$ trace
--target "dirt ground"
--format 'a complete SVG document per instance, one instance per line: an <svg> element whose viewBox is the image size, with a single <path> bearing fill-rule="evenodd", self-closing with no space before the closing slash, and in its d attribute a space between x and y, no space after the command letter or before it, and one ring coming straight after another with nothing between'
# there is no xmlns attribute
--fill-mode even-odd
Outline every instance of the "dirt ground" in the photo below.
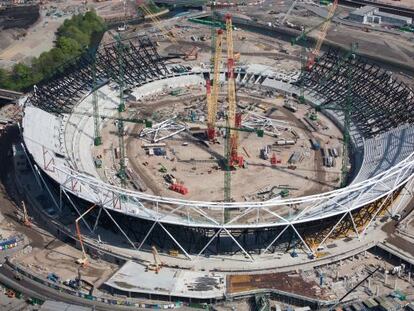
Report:
<svg viewBox="0 0 414 311"><path fill-rule="evenodd" d="M299 136L294 146L281 146L273 147L269 154L269 159L273 154L282 162L275 166L271 166L270 159L264 160L260 158L260 149L264 146L273 144L280 139L295 140L295 136L288 130L282 130L277 138L266 135L259 139L255 133L239 132L239 152L247 163L247 168L242 168L232 171L232 199L239 201L253 201L261 199L255 197L256 192L268 186L284 186L291 188L291 196L299 196L305 194L311 194L334 189L339 183L341 161L338 157L335 168L326 168L322 166L321 152L312 150L309 139L316 138L327 148L335 147L341 149L341 133L326 117L320 116L320 128L327 128L317 133L310 133L299 119L304 118L309 107L302 106L297 113L293 113L283 107L283 99L259 100L266 111L266 116L273 119L288 122L289 127ZM223 200L223 175L225 135L224 130L219 130L220 135L215 144L202 143L199 137L189 132L184 132L161 142L166 145L167 156L150 156L144 148L149 142L138 138L142 126L138 125L133 128L129 127L126 147L128 159L128 165L140 178L145 183L149 193L165 196L182 197L182 195L168 189L169 184L164 179L165 172L160 172L161 167L165 167L168 173L172 173L178 182L183 184L190 190L185 199L217 201ZM113 170L118 164L113 152L118 146L118 139L116 135L116 128L113 122L108 122L102 133L104 145L98 147L103 157L103 170ZM182 106L175 104L173 111L167 98L175 99L171 96L161 97L151 103L149 109L159 115L170 116L184 114ZM302 158L294 170L289 170L289 159L295 151L301 154ZM187 123L188 128L197 128L202 136L206 127L205 122ZM253 113L264 114L260 109L256 109ZM192 100L182 98L184 105ZM222 121L218 121L218 125L225 125ZM194 106L206 105L202 102ZM153 104L158 108L151 108ZM102 177L109 176L105 173ZM159 103L163 102L165 107Z"/></svg>
<svg viewBox="0 0 414 311"><path fill-rule="evenodd" d="M76 14L83 13L90 7L94 8L98 14L104 18L112 18L124 14L123 4L116 0L100 2L91 1L86 7L83 0L59 0L57 1L45 1L41 7L39 20L33 25L26 30L20 29L11 29L0 32L0 67L4 68L8 68L21 61L27 62L34 57L38 57L41 53L49 50L53 48L57 30L64 21L66 19ZM129 14L135 13L134 8L128 7L126 12Z"/></svg>
<svg viewBox="0 0 414 311"><path fill-rule="evenodd" d="M33 248L31 252L23 252L15 257L20 264L27 267L31 270L44 277L47 277L48 273L53 272L57 274L63 281L67 279L74 279L78 274L78 270L79 268L82 278L94 284L99 285L108 278L111 274L115 272L116 267L106 262L102 262L92 261L87 267L82 268L75 262L77 259L82 257L82 253L78 250L59 240L53 237L42 237L45 239L40 247Z"/></svg>

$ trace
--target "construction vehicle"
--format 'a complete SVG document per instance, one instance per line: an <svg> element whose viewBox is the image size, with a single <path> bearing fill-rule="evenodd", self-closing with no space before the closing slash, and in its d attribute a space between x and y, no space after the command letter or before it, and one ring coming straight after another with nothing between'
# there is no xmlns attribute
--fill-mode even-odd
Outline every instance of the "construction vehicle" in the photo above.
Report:
<svg viewBox="0 0 414 311"><path fill-rule="evenodd" d="M290 15L292 11L296 5L296 4L298 1L299 0L295 0L289 8L287 12L281 22L282 25L286 23L285 22L287 21L287 19Z"/></svg>
<svg viewBox="0 0 414 311"><path fill-rule="evenodd" d="M309 53L306 65L306 69L309 70L313 67L314 64L316 59L319 55L321 47L325 39L329 27L338 5L338 0L334 0L328 12L328 13L327 17L322 25L322 27L318 37L318 39L315 46L313 50Z"/></svg>
<svg viewBox="0 0 414 311"><path fill-rule="evenodd" d="M26 202L22 201L23 213L23 224L28 227L31 227L31 223L30 219L28 215L27 209L25 205L25 203Z"/></svg>
<svg viewBox="0 0 414 311"><path fill-rule="evenodd" d="M234 54L234 61L236 62L240 60L240 54L241 56L240 52L238 52Z"/></svg>
<svg viewBox="0 0 414 311"><path fill-rule="evenodd" d="M179 253L178 250L173 250L172 248L169 252L169 255L174 257L178 257Z"/></svg>
<svg viewBox="0 0 414 311"><path fill-rule="evenodd" d="M88 258L84 247L83 239L81 233L79 224L79 220L81 219L87 214L94 209L97 205L95 204L92 206L81 215L75 220L76 233L77 233L78 240L80 244L82 252L82 258L78 258L76 261L77 264L79 264L84 267L87 266L88 262Z"/></svg>
<svg viewBox="0 0 414 311"><path fill-rule="evenodd" d="M226 29L227 51L227 66L228 90L227 94L228 98L228 113L227 118L230 128L239 128L241 124L241 115L236 113L236 93L234 72L235 62L234 58L233 39L233 33L232 18L230 14L226 14L225 18L226 20ZM230 130L230 144L229 148L230 154L230 159L229 167L242 167L244 161L242 156L238 154L238 130Z"/></svg>
<svg viewBox="0 0 414 311"><path fill-rule="evenodd" d="M50 272L47 276L47 279L55 283L59 283L60 279L60 277L56 274L54 272Z"/></svg>
<svg viewBox="0 0 414 311"><path fill-rule="evenodd" d="M167 173L167 168L161 164L161 167L158 171L162 173Z"/></svg>
<svg viewBox="0 0 414 311"><path fill-rule="evenodd" d="M177 192L183 195L186 195L188 192L188 188L181 184L177 183L174 183L169 186L170 191L171 190Z"/></svg>
<svg viewBox="0 0 414 311"><path fill-rule="evenodd" d="M23 214L20 218L19 216L19 221L23 224L28 227L31 227L31 221L29 216L28 215L27 209L25 205L24 201L21 201L22 206Z"/></svg>
<svg viewBox="0 0 414 311"><path fill-rule="evenodd" d="M32 298L28 298L27 301L27 303L31 305L39 305L43 304L43 301L39 299L31 297Z"/></svg>
<svg viewBox="0 0 414 311"><path fill-rule="evenodd" d="M235 61L234 56L232 31L233 29L231 15L227 13L226 18L226 29L227 51L227 66L228 88L228 102L227 121L226 128L228 133L226 133L227 140L226 145L226 157L227 161L226 168L228 172L230 167L243 167L243 157L239 155L237 151L238 147L238 139L237 128L239 128L241 124L241 115L236 115L236 102L234 72ZM219 90L219 78L220 70L219 68L221 60L223 30L219 29L217 32L215 50L213 76L213 88L211 92L210 81L206 81L208 114L207 123L207 136L210 141L214 141L215 137L215 125L217 109L217 102ZM238 53L238 58L241 56Z"/></svg>
<svg viewBox="0 0 414 311"><path fill-rule="evenodd" d="M300 44L302 48L301 49L301 77L305 73L303 72L311 70L316 61L317 57L319 56L320 50L327 33L330 23L334 16L334 14L338 5L338 0L334 0L334 2L328 13L327 17L320 23L306 30L302 27L300 35L292 39L291 42L292 45ZM322 29L319 35L314 49L307 53L307 38L310 33L317 29L322 26ZM301 79L300 88L300 95L298 99L301 104L305 103L304 88L303 83Z"/></svg>
<svg viewBox="0 0 414 311"><path fill-rule="evenodd" d="M155 26L169 39L171 43L175 44L179 48L182 53L184 59L192 59L194 56L194 48L193 48L189 51L183 51L183 46L177 41L176 37L177 37L175 33L171 30L167 30L163 25L161 21L155 13L151 11L151 10L145 3L145 1L143 1L137 0L136 2L138 7L142 10L145 15L149 17ZM151 3L153 4L152 0ZM196 58L194 59L197 59L197 55Z"/></svg>
<svg viewBox="0 0 414 311"><path fill-rule="evenodd" d="M309 114L309 119L313 121L317 121L318 119L318 115L316 111L311 111Z"/></svg>
<svg viewBox="0 0 414 311"><path fill-rule="evenodd" d="M271 159L270 157L270 161L271 165L276 165L281 163L281 160L277 158L276 154L274 153L273 152Z"/></svg>
<svg viewBox="0 0 414 311"><path fill-rule="evenodd" d="M279 193L282 198L284 198L288 197L290 192L289 191L288 189L284 189L279 192L281 193Z"/></svg>
<svg viewBox="0 0 414 311"><path fill-rule="evenodd" d="M16 271L14 273L14 278L19 281L23 280L22 279L22 277L20 273Z"/></svg>
<svg viewBox="0 0 414 311"><path fill-rule="evenodd" d="M193 47L191 51L184 56L184 60L197 60L198 58L198 53L200 49L199 47Z"/></svg>
<svg viewBox="0 0 414 311"><path fill-rule="evenodd" d="M8 289L5 293L6 296L12 299L16 297L16 295L15 291L11 290L13 289Z"/></svg>
<svg viewBox="0 0 414 311"><path fill-rule="evenodd" d="M151 128L152 126L152 121L147 119L128 118L115 116L103 115L98 115L99 118L125 122L129 123L144 124L146 128ZM86 116L95 117L96 115L92 113L86 112L79 112L75 111L71 113L77 115L82 115Z"/></svg>
<svg viewBox="0 0 414 311"><path fill-rule="evenodd" d="M147 265L147 270L154 271L155 271L156 274L158 274L163 264L160 258L157 248L154 246L152 246L151 250L153 255L154 263L152 264Z"/></svg>

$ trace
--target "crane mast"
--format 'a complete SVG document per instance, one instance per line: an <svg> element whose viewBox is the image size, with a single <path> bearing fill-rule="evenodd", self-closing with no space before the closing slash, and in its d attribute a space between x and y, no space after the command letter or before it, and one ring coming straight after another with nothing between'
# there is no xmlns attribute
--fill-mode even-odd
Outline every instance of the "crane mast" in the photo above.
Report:
<svg viewBox="0 0 414 311"><path fill-rule="evenodd" d="M236 128L240 127L241 120L240 116L236 116L236 92L234 74L234 69L235 63L234 58L233 39L232 32L233 28L232 23L232 19L230 14L226 14L226 29L227 51L227 67L228 89L228 116L227 116L230 129L231 128ZM230 163L229 163L231 167L238 166L243 166L243 158L238 155L238 130L230 130Z"/></svg>
<svg viewBox="0 0 414 311"><path fill-rule="evenodd" d="M211 131L211 129L215 130L214 129L211 124L212 124L213 115L212 112L212 104L211 85L211 81L208 77L206 80L206 91L207 111L207 135L210 141Z"/></svg>
<svg viewBox="0 0 414 311"><path fill-rule="evenodd" d="M118 79L119 93L118 117L118 121L117 125L118 129L119 147L119 166L118 177L120 178L122 187L125 187L127 182L126 170L125 153L125 147L124 138L125 132L123 118L123 114L122 114L125 110L124 90L125 86L124 75L124 64L123 57L124 47L121 41L119 33L116 38L117 44L118 55L119 75Z"/></svg>
<svg viewBox="0 0 414 311"><path fill-rule="evenodd" d="M93 61L92 71L93 77L93 88L92 101L94 117L94 146L98 146L102 144L102 138L100 133L99 114L98 98L97 89L98 88L97 83L97 78L96 57L96 53L95 53Z"/></svg>
<svg viewBox="0 0 414 311"><path fill-rule="evenodd" d="M88 263L88 259L84 245L83 239L80 228L79 221L90 212L98 205L94 204L75 220L75 224L76 232L80 246L81 246L82 254L82 258L77 259L76 262L81 265L85 267Z"/></svg>
<svg viewBox="0 0 414 311"><path fill-rule="evenodd" d="M332 19L337 8L338 4L338 0L334 0L326 18L322 26L314 49L309 53L307 63L307 70L311 69L315 62L315 60L319 55L321 47L325 39L329 27Z"/></svg>
<svg viewBox="0 0 414 311"><path fill-rule="evenodd" d="M215 136L215 127L217 111L218 95L219 91L219 87L220 67L222 55L222 42L223 32L220 28L217 32L214 61L213 76L213 86L211 91L211 84L209 79L206 83L207 93L208 116L207 131L207 135L209 140L214 140ZM208 95L210 89L211 96Z"/></svg>

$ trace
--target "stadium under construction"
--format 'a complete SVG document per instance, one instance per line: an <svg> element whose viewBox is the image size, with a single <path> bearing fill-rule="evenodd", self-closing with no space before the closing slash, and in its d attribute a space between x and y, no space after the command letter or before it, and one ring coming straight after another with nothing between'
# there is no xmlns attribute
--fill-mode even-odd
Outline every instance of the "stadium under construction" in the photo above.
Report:
<svg viewBox="0 0 414 311"><path fill-rule="evenodd" d="M102 253L139 262L151 262L153 254L157 266L224 272L268 270L318 262L368 248L375 234L377 220L386 215L396 218L409 203L414 165L413 91L385 70L361 57L353 46L349 51L331 49L302 61L301 68L283 72L256 60L239 61L244 56L233 52L231 16L226 15L226 29L214 30L214 56L210 67L183 60L177 64L160 55L154 39L142 34L126 39L117 36L111 43L100 46L95 55L84 55L57 76L36 86L26 99L21 129L23 141L15 150L18 157L29 160L16 168L21 171L21 183L34 177L39 187L31 196L42 202L44 217L57 231L60 237L72 239L84 251L83 264L91 256ZM201 298L219 297L213 290ZM120 290L122 286L113 282L108 285Z"/></svg>

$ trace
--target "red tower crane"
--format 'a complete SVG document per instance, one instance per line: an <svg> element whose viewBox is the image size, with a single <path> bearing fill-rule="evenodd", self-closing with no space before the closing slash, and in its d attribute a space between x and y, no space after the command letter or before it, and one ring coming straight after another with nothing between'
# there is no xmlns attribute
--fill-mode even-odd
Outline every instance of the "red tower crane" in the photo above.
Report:
<svg viewBox="0 0 414 311"><path fill-rule="evenodd" d="M321 29L319 33L317 41L314 49L309 53L306 65L306 69L309 70L312 68L315 63L316 58L319 56L320 50L323 43L327 34L328 29L333 18L333 17L338 5L338 0L334 0L326 18L322 25Z"/></svg>
<svg viewBox="0 0 414 311"><path fill-rule="evenodd" d="M235 62L234 57L233 40L233 36L232 32L233 28L232 23L232 19L230 14L226 14L226 29L227 51L227 67L228 89L228 119L229 127L233 129L230 130L230 159L229 163L231 167L239 166L239 167L243 166L243 157L238 154L238 133L237 128L240 128L241 122L241 115L236 115L236 93L234 73Z"/></svg>
<svg viewBox="0 0 414 311"><path fill-rule="evenodd" d="M213 85L211 90L211 82L208 78L206 82L207 100L207 110L208 114L207 121L207 135L209 140L212 141L215 139L215 129L217 109L218 98L219 90L220 67L222 56L222 42L223 32L220 28L217 32L215 47L214 63L213 72Z"/></svg>

